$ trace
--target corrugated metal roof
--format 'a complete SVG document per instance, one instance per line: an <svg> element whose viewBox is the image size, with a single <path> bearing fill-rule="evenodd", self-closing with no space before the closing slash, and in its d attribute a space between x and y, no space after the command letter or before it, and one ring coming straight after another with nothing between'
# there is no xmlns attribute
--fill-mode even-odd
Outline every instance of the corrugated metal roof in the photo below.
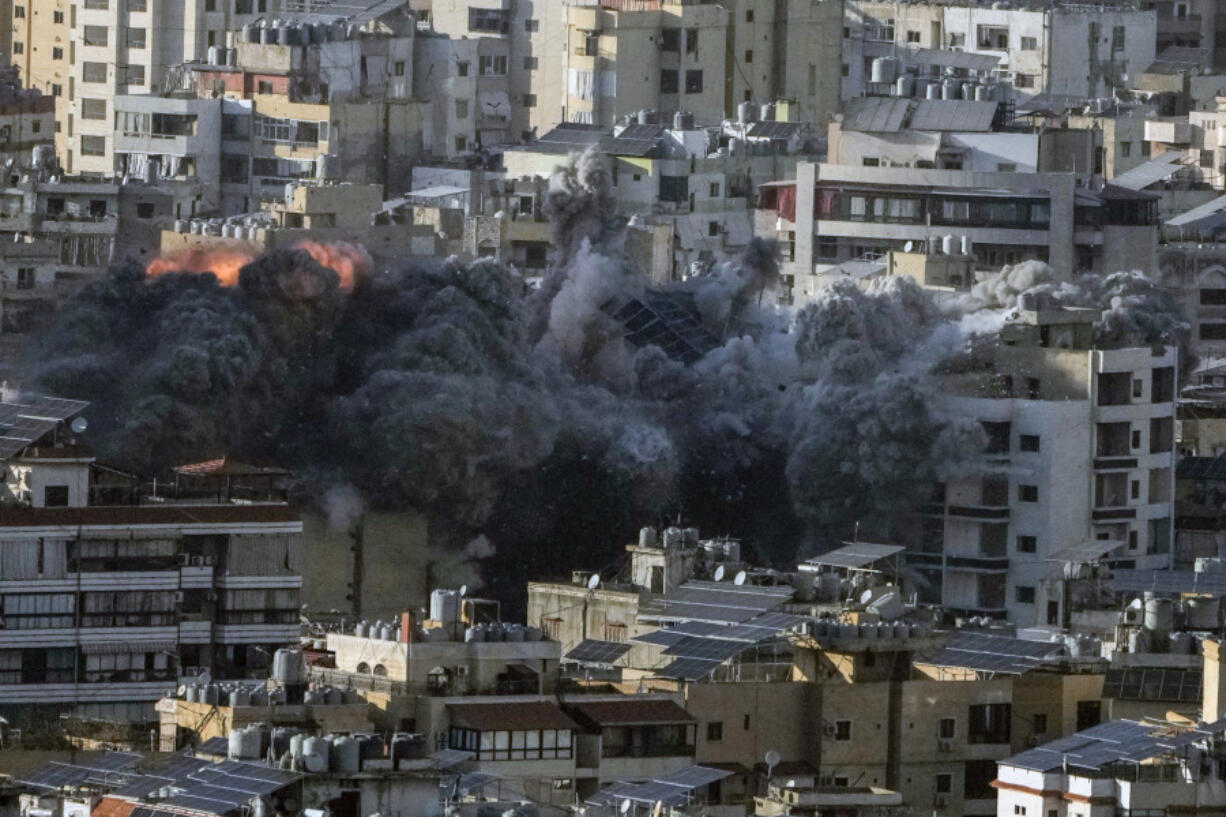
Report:
<svg viewBox="0 0 1226 817"><path fill-rule="evenodd" d="M1185 165L1180 161L1184 155L1177 151L1167 151L1158 157L1131 169L1114 177L1110 183L1115 186L1133 190L1141 190L1153 184L1171 177Z"/></svg>
<svg viewBox="0 0 1226 817"><path fill-rule="evenodd" d="M1226 210L1226 194L1169 219L1164 223L1169 227L1206 228L1212 226L1216 226Z"/></svg>
<svg viewBox="0 0 1226 817"><path fill-rule="evenodd" d="M578 725L556 704L544 701L532 702L473 704L450 704L446 707L451 714L451 724L481 731L508 731L538 729L575 729Z"/></svg>
<svg viewBox="0 0 1226 817"><path fill-rule="evenodd" d="M681 723L690 722L695 719L674 701L668 700L642 700L629 699L623 700L588 701L567 703L569 711L581 719L598 726L643 724L656 723Z"/></svg>

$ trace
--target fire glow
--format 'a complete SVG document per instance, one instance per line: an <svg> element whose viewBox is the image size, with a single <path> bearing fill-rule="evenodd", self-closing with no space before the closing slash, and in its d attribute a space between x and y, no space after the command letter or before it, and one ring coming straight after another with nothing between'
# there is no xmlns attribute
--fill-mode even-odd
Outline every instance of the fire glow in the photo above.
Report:
<svg viewBox="0 0 1226 817"><path fill-rule="evenodd" d="M174 271L214 274L223 286L235 286L238 282L241 268L255 259L255 254L239 248L220 246L216 247L195 247L168 257L155 258L147 267L147 274L155 276ZM358 277L369 273L373 265L370 255L363 247L345 242L318 242L305 239L294 245L295 249L305 250L320 264L333 270L339 275L342 289L351 289Z"/></svg>

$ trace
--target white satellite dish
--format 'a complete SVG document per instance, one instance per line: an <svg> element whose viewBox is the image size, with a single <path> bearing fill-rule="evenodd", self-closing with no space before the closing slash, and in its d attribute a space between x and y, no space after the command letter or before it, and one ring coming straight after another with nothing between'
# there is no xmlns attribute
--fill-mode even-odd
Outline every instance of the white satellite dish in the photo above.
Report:
<svg viewBox="0 0 1226 817"><path fill-rule="evenodd" d="M462 598L466 596L468 591L467 585L465 584L460 587L458 591L458 595Z"/></svg>
<svg viewBox="0 0 1226 817"><path fill-rule="evenodd" d="M725 565L718 565L715 570L713 576L714 581L718 582L723 580L725 573Z"/></svg>
<svg viewBox="0 0 1226 817"><path fill-rule="evenodd" d="M600 581L600 577L598 573L593 573L590 577L587 583L588 589L593 591L598 588ZM626 803L630 803L627 799Z"/></svg>
<svg viewBox="0 0 1226 817"><path fill-rule="evenodd" d="M740 586L744 584L747 578L747 573L743 569L736 574L733 581L734 585Z"/></svg>
<svg viewBox="0 0 1226 817"><path fill-rule="evenodd" d="M904 252L908 253L912 252L914 244L913 241L910 240L905 243L903 248Z"/></svg>
<svg viewBox="0 0 1226 817"><path fill-rule="evenodd" d="M619 807L619 812L623 814L627 813L630 809L632 804L631 800L627 799L623 799Z"/></svg>
<svg viewBox="0 0 1226 817"><path fill-rule="evenodd" d="M71 422L70 427L73 432L77 434L83 433L88 427L88 421L83 417L78 416Z"/></svg>
<svg viewBox="0 0 1226 817"><path fill-rule="evenodd" d="M772 775L773 769L779 762L781 758L779 753L775 750L771 749L765 753L764 760L768 768L768 778Z"/></svg>

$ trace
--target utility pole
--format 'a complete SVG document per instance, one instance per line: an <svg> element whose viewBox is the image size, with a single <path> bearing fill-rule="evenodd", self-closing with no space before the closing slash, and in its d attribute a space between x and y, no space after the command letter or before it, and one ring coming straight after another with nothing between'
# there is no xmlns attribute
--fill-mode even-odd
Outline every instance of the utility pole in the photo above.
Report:
<svg viewBox="0 0 1226 817"><path fill-rule="evenodd" d="M350 549L352 556L352 573L347 598L351 603L351 608L355 621L360 621L362 617L362 585L364 570L364 513L359 513L347 531L352 542Z"/></svg>

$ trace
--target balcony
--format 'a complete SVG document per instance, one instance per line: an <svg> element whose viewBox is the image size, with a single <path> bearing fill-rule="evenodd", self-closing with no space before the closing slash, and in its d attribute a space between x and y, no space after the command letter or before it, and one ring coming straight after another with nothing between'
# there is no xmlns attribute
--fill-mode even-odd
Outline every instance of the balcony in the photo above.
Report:
<svg viewBox="0 0 1226 817"><path fill-rule="evenodd" d="M1191 140L1191 127L1189 121L1159 120L1147 120L1144 124L1144 141L1171 144L1189 144Z"/></svg>
<svg viewBox="0 0 1226 817"><path fill-rule="evenodd" d="M1136 519L1136 509L1127 507L1105 507L1103 508L1095 508L1092 512L1092 521L1128 520L1127 519Z"/></svg>
<svg viewBox="0 0 1226 817"><path fill-rule="evenodd" d="M1094 466L1095 470L1129 470L1138 468L1138 462L1137 458L1128 456L1111 456L1107 457L1098 457L1094 459Z"/></svg>
<svg viewBox="0 0 1226 817"><path fill-rule="evenodd" d="M947 567L984 573L1006 573L1010 565L1008 557L974 556L951 556L947 557L946 561Z"/></svg>
<svg viewBox="0 0 1226 817"><path fill-rule="evenodd" d="M947 512L949 516L972 521L987 521L992 522L1007 521L1010 517L1010 509L1008 505L949 505Z"/></svg>

